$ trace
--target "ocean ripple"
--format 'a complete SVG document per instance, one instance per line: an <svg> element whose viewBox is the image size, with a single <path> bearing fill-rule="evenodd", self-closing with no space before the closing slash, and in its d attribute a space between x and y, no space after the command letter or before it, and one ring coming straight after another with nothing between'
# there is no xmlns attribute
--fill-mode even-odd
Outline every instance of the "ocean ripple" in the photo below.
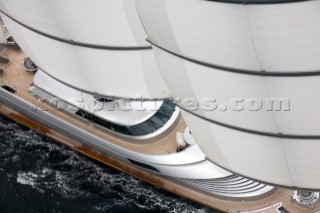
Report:
<svg viewBox="0 0 320 213"><path fill-rule="evenodd" d="M49 139L38 134L31 130L5 118L0 116L0 184L2 192L0 195L0 205L3 212L109 212L176 212L183 213L196 212L200 213L205 212L215 212L215 211L174 195L114 169L93 161Z"/></svg>

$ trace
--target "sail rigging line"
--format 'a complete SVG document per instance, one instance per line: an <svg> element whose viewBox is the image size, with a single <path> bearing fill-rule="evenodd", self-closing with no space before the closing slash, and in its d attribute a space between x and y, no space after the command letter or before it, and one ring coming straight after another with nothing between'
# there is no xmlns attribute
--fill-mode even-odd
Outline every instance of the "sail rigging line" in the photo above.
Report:
<svg viewBox="0 0 320 213"><path fill-rule="evenodd" d="M97 49L107 50L120 51L131 51L146 50L150 50L153 48L150 46L110 46L94 44L85 43L79 42L72 40L65 39L51 35L33 28L23 23L12 17L6 13L1 10L0 11L0 12L15 22L24 27L36 33L51 39L64 43L70 44L76 46L88 48Z"/></svg>
<svg viewBox="0 0 320 213"><path fill-rule="evenodd" d="M200 115L192 111L187 109L180 104L178 103L175 104L180 108L180 109L189 113L201 119L213 124L224 127L230 129L246 133L257 135L270 137L284 139L294 139L301 140L299 139L310 140L318 140L320 139L320 135L299 135L289 134L279 133L265 132L257 130L249 129L236 126L225 123L208 118Z"/></svg>
<svg viewBox="0 0 320 213"><path fill-rule="evenodd" d="M130 100L135 101L150 101L167 100L172 100L172 97L162 97L150 98L139 96L132 97L118 96L111 94L102 94L94 92L84 89L74 86L54 76L48 72L44 69L37 65L38 68L47 75L49 76L60 83L65 85L78 91L86 93L91 95L98 96L102 98L119 100L120 99Z"/></svg>
<svg viewBox="0 0 320 213"><path fill-rule="evenodd" d="M251 75L255 76L272 77L300 77L319 76L320 74L320 70L318 71L307 71L287 72L280 72L282 71L277 72L273 71L271 72L263 70L256 71L250 70L238 69L236 68L226 67L219 65L209 63L190 58L186 56L181 55L167 49L156 44L148 39L146 40L154 46L172 55L187 61L203 66L210 68L216 69L219 71L223 71L240 74Z"/></svg>

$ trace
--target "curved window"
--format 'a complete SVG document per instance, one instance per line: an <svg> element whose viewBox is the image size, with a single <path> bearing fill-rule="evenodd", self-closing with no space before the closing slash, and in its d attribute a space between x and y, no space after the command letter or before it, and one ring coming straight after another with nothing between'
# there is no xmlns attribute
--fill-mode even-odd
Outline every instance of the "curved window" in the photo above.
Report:
<svg viewBox="0 0 320 213"><path fill-rule="evenodd" d="M144 122L136 125L130 126L125 126L114 124L97 116L93 114L80 109L75 114L84 118L102 126L111 130L119 133L131 136L141 136L153 133L154 132L162 127L168 122L172 115L175 110L175 104L170 100L164 100L162 105L159 109L151 118Z"/></svg>
<svg viewBox="0 0 320 213"><path fill-rule="evenodd" d="M11 93L15 93L17 91L15 89L8 85L1 85L1 89L2 88Z"/></svg>
<svg viewBox="0 0 320 213"><path fill-rule="evenodd" d="M160 172L158 169L150 165L143 163L130 159L128 159L131 163L140 167L150 170L157 172Z"/></svg>

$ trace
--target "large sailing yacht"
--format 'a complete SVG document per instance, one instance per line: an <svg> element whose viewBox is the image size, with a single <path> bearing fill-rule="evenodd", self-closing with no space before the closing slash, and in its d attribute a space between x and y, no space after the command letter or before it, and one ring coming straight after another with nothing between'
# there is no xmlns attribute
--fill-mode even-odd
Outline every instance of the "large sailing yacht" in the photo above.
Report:
<svg viewBox="0 0 320 213"><path fill-rule="evenodd" d="M169 191L224 212L319 212L320 171L319 166L320 90L318 80L320 65L320 1L276 0L216 0L90 0L0 0L0 10L3 23L0 41L4 46L1 54L0 91L0 112L5 115L77 151Z"/></svg>

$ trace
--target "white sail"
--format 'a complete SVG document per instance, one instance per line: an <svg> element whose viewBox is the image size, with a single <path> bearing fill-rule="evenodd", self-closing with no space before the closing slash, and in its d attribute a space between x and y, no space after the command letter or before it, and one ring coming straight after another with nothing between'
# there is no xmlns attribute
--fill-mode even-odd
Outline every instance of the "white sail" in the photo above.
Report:
<svg viewBox="0 0 320 213"><path fill-rule="evenodd" d="M190 0L181 1L177 0L136 0L137 8L150 40L164 48L180 55L204 62L230 68L258 71L264 70L277 72L310 71L319 70L320 63L318 59L320 55L320 45L319 41L320 35L320 15L319 11L320 1L311 1L285 4L249 5Z"/></svg>
<svg viewBox="0 0 320 213"><path fill-rule="evenodd" d="M82 109L100 118L108 121L114 124L126 126L131 126L139 124L144 122L154 116L163 103L163 101L131 101L130 103L126 103L127 100L116 100L108 102L105 102L97 100L91 95L78 91L58 82L51 78L40 70L38 70L35 76L34 81L34 85L38 88L45 88L48 93L53 96L58 100L63 100L66 104L71 104L73 109L72 113L76 113L77 109Z"/></svg>
<svg viewBox="0 0 320 213"><path fill-rule="evenodd" d="M135 0L139 15L151 42L162 74L169 88L181 107L186 109L183 114L198 144L211 161L233 172L261 181L285 186L315 189L320 189L319 175L320 133L320 84L320 60L320 1L309 1L275 4L235 4L210 1L187 0L182 2L178 0ZM271 100L286 102L278 109L269 109ZM251 105L244 104L253 99L263 106L257 110ZM215 102L216 108L209 108L208 99ZM245 102L232 102L235 98ZM239 106L245 108L238 111Z"/></svg>
<svg viewBox="0 0 320 213"><path fill-rule="evenodd" d="M231 171L237 172L238 174L258 180L284 186L308 188L309 189L319 189L319 178L320 172L319 167L320 161L319 157L320 151L320 140L287 139L283 139L275 137L270 137L248 133L227 128L211 123L182 111L185 118L193 135L196 139L198 144L209 159L216 164Z"/></svg>
<svg viewBox="0 0 320 213"><path fill-rule="evenodd" d="M169 98L170 94L159 72L151 49L146 49L145 34L134 7L134 1L103 1L99 0L91 1L71 1L67 3L64 1L34 0L29 2L11 1L1 1L4 13L3 18L9 30L19 45L42 70L54 78L65 84L85 92L97 95L125 98ZM106 9L111 12L105 14Z"/></svg>
<svg viewBox="0 0 320 213"><path fill-rule="evenodd" d="M318 116L320 115L320 76L294 77L266 77L227 72L222 70L205 67L182 59L164 51L156 47L154 47L159 66L174 96L182 99L177 101L180 106L191 111L201 117L225 124L251 130L277 134L279 133L291 135L317 135L320 131L320 120ZM226 110L222 109L225 105Z"/></svg>
<svg viewBox="0 0 320 213"><path fill-rule="evenodd" d="M68 40L71 40L88 44L104 45L108 46L148 46L145 40L146 36L138 17L133 0L93 0L89 2L85 0L30 0L26 1L22 0L1 0L0 5L2 11L19 22L34 29L49 35Z"/></svg>

